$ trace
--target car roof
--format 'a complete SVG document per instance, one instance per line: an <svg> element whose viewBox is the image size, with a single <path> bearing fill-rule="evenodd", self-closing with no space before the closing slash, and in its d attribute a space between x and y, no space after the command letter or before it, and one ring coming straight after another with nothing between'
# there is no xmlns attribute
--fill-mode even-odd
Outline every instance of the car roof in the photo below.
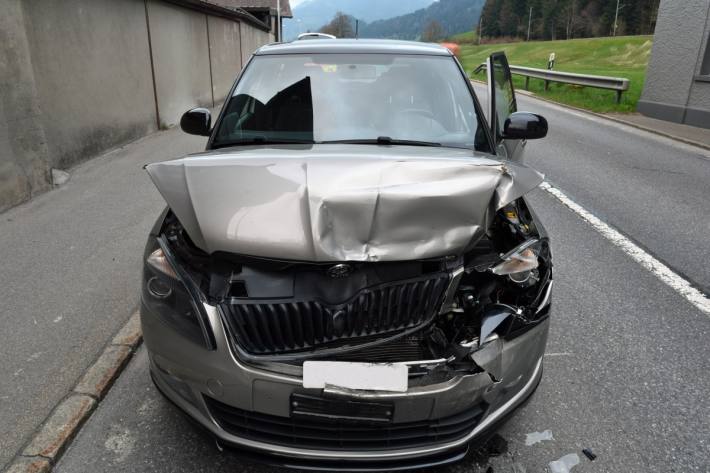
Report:
<svg viewBox="0 0 710 473"><path fill-rule="evenodd" d="M373 39L315 39L311 40L297 40L287 43L273 43L262 47L256 51L254 55L311 54L339 53L372 54L398 54L421 55L452 56L451 52L446 48L437 44L408 41Z"/></svg>

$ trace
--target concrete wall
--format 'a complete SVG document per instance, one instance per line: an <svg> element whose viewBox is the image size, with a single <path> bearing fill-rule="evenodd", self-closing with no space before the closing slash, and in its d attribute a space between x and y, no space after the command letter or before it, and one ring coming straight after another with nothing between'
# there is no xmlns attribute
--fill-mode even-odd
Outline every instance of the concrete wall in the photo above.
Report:
<svg viewBox="0 0 710 473"><path fill-rule="evenodd" d="M176 124L184 111L195 106L214 106L224 98L242 65L242 57L269 41L268 26L207 1L177 0L1 0L0 5L0 211L51 187L51 168L64 169L165 126ZM242 48L242 38L247 38L248 46Z"/></svg>
<svg viewBox="0 0 710 473"><path fill-rule="evenodd" d="M710 0L661 0L656 27L653 46L642 97L638 104L638 111L646 115L666 120L710 128L710 76L701 76L701 67L706 48L710 46L707 41L710 30Z"/></svg>
<svg viewBox="0 0 710 473"><path fill-rule="evenodd" d="M242 63L246 64L253 52L261 46L268 43L273 42L274 35L268 32L251 28L242 28L241 33Z"/></svg>
<svg viewBox="0 0 710 473"><path fill-rule="evenodd" d="M49 166L45 135L41 125L39 105L37 99L28 43L23 25L23 14L20 0L5 0L0 11L0 210L30 198L34 193L41 192L49 187Z"/></svg>
<svg viewBox="0 0 710 473"><path fill-rule="evenodd" d="M67 168L117 143L122 143L138 138L156 129L155 111L144 5L143 0L63 0L59 2L48 2L44 0L25 0L25 26L30 43L33 68L52 167Z"/></svg>
<svg viewBox="0 0 710 473"><path fill-rule="evenodd" d="M240 33L240 24L219 17L208 17L208 27L213 96L216 103L222 102L228 93L234 81L242 66L241 38Z"/></svg>
<svg viewBox="0 0 710 473"><path fill-rule="evenodd" d="M182 114L191 107L198 106L213 107L207 29L207 15L156 0L149 0L147 5L152 48L159 121L162 128L178 124Z"/></svg>

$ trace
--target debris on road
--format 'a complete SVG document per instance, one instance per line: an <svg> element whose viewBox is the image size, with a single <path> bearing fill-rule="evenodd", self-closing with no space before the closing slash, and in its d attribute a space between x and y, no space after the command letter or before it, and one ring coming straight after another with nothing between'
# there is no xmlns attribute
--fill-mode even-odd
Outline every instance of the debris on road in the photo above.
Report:
<svg viewBox="0 0 710 473"><path fill-rule="evenodd" d="M528 433L526 434L525 445L527 446L531 446L543 441L548 440L554 440L554 438L551 430L544 430L546 431Z"/></svg>
<svg viewBox="0 0 710 473"><path fill-rule="evenodd" d="M597 455L593 453L592 449L586 448L582 450L583 454L591 461L594 461L597 457Z"/></svg>
<svg viewBox="0 0 710 473"><path fill-rule="evenodd" d="M568 454L562 457L558 460L553 461L549 463L550 473L569 473L572 468L580 463L580 457L575 453L571 453L573 454Z"/></svg>
<svg viewBox="0 0 710 473"><path fill-rule="evenodd" d="M52 182L53 186L57 187L66 184L70 179L70 173L54 168L52 168L51 171Z"/></svg>
<svg viewBox="0 0 710 473"><path fill-rule="evenodd" d="M508 450L508 441L498 434L491 437L486 446L488 455L493 457L498 456L505 454Z"/></svg>

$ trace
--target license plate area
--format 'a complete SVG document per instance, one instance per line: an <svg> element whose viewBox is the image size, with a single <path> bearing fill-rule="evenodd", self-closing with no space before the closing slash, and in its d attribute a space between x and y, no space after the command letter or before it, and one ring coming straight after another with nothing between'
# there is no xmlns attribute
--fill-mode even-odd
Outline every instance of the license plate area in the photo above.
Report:
<svg viewBox="0 0 710 473"><path fill-rule="evenodd" d="M391 422L394 414L394 403L380 402L369 402L335 399L327 399L308 394L292 393L291 398L291 405L290 412L292 417L335 422L367 423L384 424Z"/></svg>
<svg viewBox="0 0 710 473"><path fill-rule="evenodd" d="M328 386L357 390L362 390L396 392L406 392L408 387L408 365L401 363L371 363L327 361L305 361L303 365L303 379L302 384L304 388L324 389Z"/></svg>

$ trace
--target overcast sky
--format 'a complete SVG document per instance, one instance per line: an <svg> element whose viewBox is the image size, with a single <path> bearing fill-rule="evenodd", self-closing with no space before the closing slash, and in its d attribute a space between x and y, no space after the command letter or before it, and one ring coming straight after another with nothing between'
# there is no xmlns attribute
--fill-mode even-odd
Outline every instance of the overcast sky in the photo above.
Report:
<svg viewBox="0 0 710 473"><path fill-rule="evenodd" d="M290 4L292 8L295 7L301 3L306 0L290 0Z"/></svg>

